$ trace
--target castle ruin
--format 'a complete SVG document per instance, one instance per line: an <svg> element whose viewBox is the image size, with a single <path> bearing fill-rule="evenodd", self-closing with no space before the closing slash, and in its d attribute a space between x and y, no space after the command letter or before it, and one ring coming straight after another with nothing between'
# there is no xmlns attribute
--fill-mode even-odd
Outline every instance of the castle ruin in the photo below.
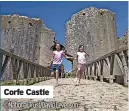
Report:
<svg viewBox="0 0 129 111"><path fill-rule="evenodd" d="M46 27L42 20L33 18L31 19L27 17L14 14L14 15L1 16L2 30L2 34L1 41L2 41L1 45L2 49L3 49L28 60L32 62L37 63L44 66L48 66L47 62L51 59L52 51L51 53L50 48L53 43L55 36L55 32L54 32ZM11 66L8 65L8 70L6 70L3 78L6 79L10 79L13 77L10 77L11 70ZM22 71L21 74L23 74Z"/></svg>
<svg viewBox="0 0 129 111"><path fill-rule="evenodd" d="M115 14L112 12L108 10L104 9L98 9L94 7L90 7L82 10L79 12L73 15L70 20L66 23L65 47L69 55L74 56L76 56L76 52L78 51L78 46L80 45L84 45L86 53L87 52L90 56L86 58L88 63L108 53L120 48L127 46L127 40L128 32L126 32L125 36L122 38L118 39ZM1 17L2 27L2 44L1 48L5 50L13 53L21 57L44 66L48 66L47 62L51 59L52 55L52 51L50 49L53 44L53 42L55 39L55 32L54 32L46 27L42 20L33 18L31 19L27 17L14 14L15 15L9 15L3 16ZM8 70L5 71L4 78L6 79L10 79L11 68L12 67L8 65ZM115 68L114 72L121 76L121 72L118 67L119 67L118 62L119 61L115 60ZM73 62L72 60L73 68L74 69L75 69L77 64L76 60L74 60ZM22 72L19 73L22 75Z"/></svg>
<svg viewBox="0 0 129 111"><path fill-rule="evenodd" d="M128 34L126 31L125 37L118 39L116 24L116 20L115 13L112 12L106 9L99 9L94 7L90 7L85 9L84 9L77 13L72 15L71 20L70 20L66 23L66 27L65 44L66 49L69 53L71 55L75 57L78 50L79 45L84 45L85 51L91 56L87 57L87 63L89 63L100 57L105 55L111 52L120 48L128 46L127 45L127 38ZM121 75L122 73L122 72L119 67L118 62L115 58L115 62L114 69L115 69L113 73L117 75ZM77 61L75 60L72 61L73 67L73 69L76 69L77 65ZM103 73L107 74L106 66L104 67L104 71Z"/></svg>

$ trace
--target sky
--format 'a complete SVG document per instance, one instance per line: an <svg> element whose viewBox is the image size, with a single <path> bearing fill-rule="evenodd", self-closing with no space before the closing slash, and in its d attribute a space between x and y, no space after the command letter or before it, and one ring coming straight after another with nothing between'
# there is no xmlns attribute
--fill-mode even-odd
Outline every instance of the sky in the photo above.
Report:
<svg viewBox="0 0 129 111"><path fill-rule="evenodd" d="M76 13L85 8L87 8L93 6L97 8L107 9L110 10L116 14L116 23L117 27L118 37L122 37L125 33L128 27L128 2L124 2L116 1L115 2L111 1L95 1L97 2L91 1L82 1L84 2L76 1L71 2L65 1L66 2L61 1L55 2L42 1L34 2L35 1L26 2L22 1L24 2L0 2L0 11L2 15L19 14L17 15L27 16L31 18L38 18L42 19L46 26L47 27L53 30L56 34L56 40L62 44L64 44L65 38L65 26L67 21L70 20L72 15ZM72 66L70 62L65 59L64 58L63 63L64 65L66 70L71 70L72 68Z"/></svg>

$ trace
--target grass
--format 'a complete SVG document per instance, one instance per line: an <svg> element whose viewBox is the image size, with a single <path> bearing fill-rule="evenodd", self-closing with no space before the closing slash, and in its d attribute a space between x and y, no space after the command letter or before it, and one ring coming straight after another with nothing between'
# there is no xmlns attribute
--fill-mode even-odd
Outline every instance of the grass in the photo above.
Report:
<svg viewBox="0 0 129 111"><path fill-rule="evenodd" d="M38 77L34 78L31 78L22 80L18 80L16 84L16 80L12 80L3 82L1 82L1 86L6 86L19 85L32 85L36 83L38 83L42 81L44 81L50 79L50 77Z"/></svg>
<svg viewBox="0 0 129 111"><path fill-rule="evenodd" d="M75 77L75 74L73 73L68 73L66 76L66 78L71 78Z"/></svg>

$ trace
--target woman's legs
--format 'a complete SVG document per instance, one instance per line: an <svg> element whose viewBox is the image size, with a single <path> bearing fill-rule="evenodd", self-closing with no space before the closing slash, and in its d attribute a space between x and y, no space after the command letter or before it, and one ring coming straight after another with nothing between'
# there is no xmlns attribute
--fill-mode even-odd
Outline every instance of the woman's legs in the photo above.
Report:
<svg viewBox="0 0 129 111"><path fill-rule="evenodd" d="M76 75L75 81L76 83L79 77L78 76L79 70L77 70Z"/></svg>
<svg viewBox="0 0 129 111"><path fill-rule="evenodd" d="M77 75L78 79L77 84L80 84L80 82L83 72L84 74L85 65L81 64L80 64L78 68L78 74Z"/></svg>
<svg viewBox="0 0 129 111"><path fill-rule="evenodd" d="M58 84L59 72L60 68L61 70L61 66L62 65L58 64L56 66L56 84Z"/></svg>
<svg viewBox="0 0 129 111"><path fill-rule="evenodd" d="M78 83L79 85L80 83L80 82L82 75L84 71L82 70L80 70L79 78Z"/></svg>
<svg viewBox="0 0 129 111"><path fill-rule="evenodd" d="M79 72L80 73L81 66L82 65L78 64L77 69L75 82L77 82L79 78L79 74L80 76Z"/></svg>
<svg viewBox="0 0 129 111"><path fill-rule="evenodd" d="M81 71L81 69L79 67L76 73L76 78L75 83L77 83L78 84Z"/></svg>

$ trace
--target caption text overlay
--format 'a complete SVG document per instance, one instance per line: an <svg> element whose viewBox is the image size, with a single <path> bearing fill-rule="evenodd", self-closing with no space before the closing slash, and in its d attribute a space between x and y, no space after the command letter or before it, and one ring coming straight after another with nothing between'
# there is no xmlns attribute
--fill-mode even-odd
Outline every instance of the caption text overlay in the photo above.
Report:
<svg viewBox="0 0 129 111"><path fill-rule="evenodd" d="M2 99L6 98L10 99L9 98L21 99L19 98L33 98L31 99L36 98L53 98L53 86L1 86L1 97Z"/></svg>

